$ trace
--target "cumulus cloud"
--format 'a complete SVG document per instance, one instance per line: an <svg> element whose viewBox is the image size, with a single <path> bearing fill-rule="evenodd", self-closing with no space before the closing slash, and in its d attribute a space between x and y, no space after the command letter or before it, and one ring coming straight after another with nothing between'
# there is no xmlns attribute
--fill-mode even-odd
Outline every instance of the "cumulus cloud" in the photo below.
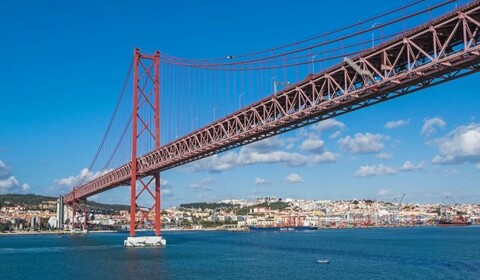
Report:
<svg viewBox="0 0 480 280"><path fill-rule="evenodd" d="M362 177L371 177L385 175L392 175L401 172L417 171L425 169L425 164L426 163L422 162L416 165L409 161L406 161L403 165L399 167L395 167L387 166L382 164L376 165L365 165L358 168L353 176Z"/></svg>
<svg viewBox="0 0 480 280"><path fill-rule="evenodd" d="M315 136L311 136L311 137L303 141L300 147L302 151L309 151L321 154L325 152L324 145L324 141L323 141L317 137Z"/></svg>
<svg viewBox="0 0 480 280"><path fill-rule="evenodd" d="M459 126L446 135L445 137L434 140L434 143L438 144L439 152L433 159L432 162L439 164L459 164L468 162L471 163L476 163L480 162L480 124L474 123L470 123L472 124Z"/></svg>
<svg viewBox="0 0 480 280"><path fill-rule="evenodd" d="M281 163L287 166L304 166L337 161L339 156L331 152L325 150L323 146L323 141L316 139L305 140L302 144L300 148L313 154L306 155L298 152L287 152L282 150L284 142L278 138L272 141L267 139L243 147L237 152L229 152L223 155L215 155L195 162L188 165L187 170L191 172L206 171L216 173L232 169L238 166L243 166L261 163L270 164Z"/></svg>
<svg viewBox="0 0 480 280"><path fill-rule="evenodd" d="M79 174L66 177L62 178L54 179L52 185L43 189L46 194L54 195L63 194L70 192L75 185L83 178L85 177L84 183L88 182L102 175L111 171L113 169L106 170L102 172L99 171L95 172L90 172L87 167L80 170ZM161 186L162 184L162 178L161 180Z"/></svg>
<svg viewBox="0 0 480 280"><path fill-rule="evenodd" d="M410 119L406 120L400 119L401 120L391 121L390 121L385 124L385 128L390 129L397 128L405 125L409 123L410 121Z"/></svg>
<svg viewBox="0 0 480 280"><path fill-rule="evenodd" d="M23 191L21 192L27 191L31 188L30 187L27 183L21 184L19 182L14 176L10 176L10 177L4 179L0 179L0 190L1 192L18 191Z"/></svg>
<svg viewBox="0 0 480 280"><path fill-rule="evenodd" d="M380 189L378 193L379 196L391 196L393 195L393 191L392 190L384 189Z"/></svg>
<svg viewBox="0 0 480 280"><path fill-rule="evenodd" d="M381 151L384 147L383 140L388 140L388 137L380 134L375 134L367 133L363 134L358 132L354 137L348 136L343 138L338 141L341 147L345 150L353 153L362 154L375 153Z"/></svg>
<svg viewBox="0 0 480 280"><path fill-rule="evenodd" d="M10 169L4 162L0 160L0 178L7 176L9 176L11 173Z"/></svg>
<svg viewBox="0 0 480 280"><path fill-rule="evenodd" d="M244 147L248 147L252 150L260 152L269 152L269 151L281 148L282 146L291 141L291 139L283 139L278 136L274 136L274 137L267 138L260 141L255 142Z"/></svg>
<svg viewBox="0 0 480 280"><path fill-rule="evenodd" d="M337 130L331 134L329 138L334 139L341 135L341 131L345 129L346 125L343 123L334 119L328 119L320 122L312 126L313 129L321 132L327 130L335 128Z"/></svg>
<svg viewBox="0 0 480 280"><path fill-rule="evenodd" d="M95 172L90 172L87 168L83 168L78 175L57 179L54 180L54 183L59 186L72 186L78 182L83 178L85 177L85 181L83 182L87 182L92 180L112 170L106 170L102 172L99 171Z"/></svg>
<svg viewBox="0 0 480 280"><path fill-rule="evenodd" d="M299 183L303 182L303 178L298 174L297 173L294 173L290 174L285 178L287 182L292 183Z"/></svg>
<svg viewBox="0 0 480 280"><path fill-rule="evenodd" d="M380 153L376 155L376 158L384 160L391 159L392 157L392 155L388 153Z"/></svg>
<svg viewBox="0 0 480 280"><path fill-rule="evenodd" d="M18 193L18 192L22 193L27 192L30 188L29 184L25 183L20 183L15 176L13 176L12 172L9 166L7 166L4 162L0 160L0 193Z"/></svg>
<svg viewBox="0 0 480 280"><path fill-rule="evenodd" d="M169 181L162 178L160 178L160 184L161 188L167 189L171 189L172 187L172 183Z"/></svg>
<svg viewBox="0 0 480 280"><path fill-rule="evenodd" d="M332 133L329 138L331 139L335 139L339 137L341 135L341 131L337 131L333 133Z"/></svg>
<svg viewBox="0 0 480 280"><path fill-rule="evenodd" d="M321 121L314 125L313 124L313 129L321 131L333 128L335 128L343 130L346 126L345 124L341 122L334 119L327 119L322 121Z"/></svg>
<svg viewBox="0 0 480 280"><path fill-rule="evenodd" d="M444 128L446 124L446 123L442 118L438 117L434 117L434 118L427 119L425 120L420 132L422 136L428 137L436 133L436 128Z"/></svg>
<svg viewBox="0 0 480 280"><path fill-rule="evenodd" d="M355 173L355 176L360 177L370 177L384 175L389 175L398 173L398 170L392 167L389 167L382 164L378 165L366 165L359 167Z"/></svg>
<svg viewBox="0 0 480 280"><path fill-rule="evenodd" d="M270 181L266 179L257 177L254 182L255 185L269 185L270 183Z"/></svg>
<svg viewBox="0 0 480 280"><path fill-rule="evenodd" d="M416 171L425 169L425 163L423 162L421 162L417 164L416 165L409 161L405 161L403 165L400 167L399 171Z"/></svg>
<svg viewBox="0 0 480 280"><path fill-rule="evenodd" d="M173 184L169 181L162 178L160 178L160 190L162 197L167 197L171 198L175 196L173 192ZM153 187L151 187L149 188L153 190Z"/></svg>

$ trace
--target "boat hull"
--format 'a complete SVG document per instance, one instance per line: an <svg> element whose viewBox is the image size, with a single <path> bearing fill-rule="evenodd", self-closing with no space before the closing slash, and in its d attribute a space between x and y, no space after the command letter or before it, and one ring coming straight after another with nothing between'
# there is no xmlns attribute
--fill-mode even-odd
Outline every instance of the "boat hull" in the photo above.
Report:
<svg viewBox="0 0 480 280"><path fill-rule="evenodd" d="M445 227L462 226L468 226L472 224L472 222L454 222L444 221L440 221L439 223L438 221L438 226L441 227Z"/></svg>
<svg viewBox="0 0 480 280"><path fill-rule="evenodd" d="M318 228L319 227L305 226L285 226L279 227L281 226L269 227L260 227L250 226L249 229L251 231L304 231L317 230Z"/></svg>

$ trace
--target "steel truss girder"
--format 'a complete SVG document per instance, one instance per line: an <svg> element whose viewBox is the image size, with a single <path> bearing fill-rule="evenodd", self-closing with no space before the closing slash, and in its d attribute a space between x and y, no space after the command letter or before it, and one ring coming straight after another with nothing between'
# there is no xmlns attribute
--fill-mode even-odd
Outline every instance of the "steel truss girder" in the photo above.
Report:
<svg viewBox="0 0 480 280"><path fill-rule="evenodd" d="M361 75L345 62L315 75L310 76L278 93L242 109L237 112L159 148L137 159L137 176L146 176L178 166L278 134L413 92L480 71L480 1L471 4L427 24L412 30L392 40L350 59L359 67L372 75ZM130 182L131 162L77 188L65 197L65 202L71 202L73 197L78 198L87 197Z"/></svg>

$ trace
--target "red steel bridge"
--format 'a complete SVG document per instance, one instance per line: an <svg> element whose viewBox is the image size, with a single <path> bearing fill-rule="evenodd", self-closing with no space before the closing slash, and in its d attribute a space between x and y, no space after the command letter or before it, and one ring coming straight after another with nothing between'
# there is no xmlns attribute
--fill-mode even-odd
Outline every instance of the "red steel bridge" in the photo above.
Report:
<svg viewBox="0 0 480 280"><path fill-rule="evenodd" d="M414 9L419 1L406 6L415 11L407 13L404 6L401 15L393 16L401 10L390 11L362 23L364 28L353 25L312 38L268 50L236 56L232 55L214 59L184 59L158 53L146 54L136 49L134 53L132 83L133 91L127 129L122 130L122 137L130 131L129 155L121 166L105 169L94 176L85 176L64 199L65 203L73 206L91 196L121 186L131 186L131 208L130 235L134 237L136 228L147 220L155 229L156 235L160 235L160 172L272 136L417 91L480 71L480 1L474 1L462 7L455 7L450 0L422 10ZM179 126L188 126L185 121L174 121L170 131L178 130L165 144L161 145L161 97L171 94L179 96L186 92L199 91L198 99L190 99L190 108L182 114L213 115L210 121L199 127L194 116L190 132L181 137L177 135ZM220 119L214 118L218 108L198 108L208 92L237 92L233 99L238 98L238 109L224 114ZM432 11L444 8L442 15L419 22L407 29L399 32L397 24L423 14L431 15ZM242 103L248 92L269 92L246 107ZM151 197L154 205L145 208L139 207L137 202L141 195ZM210 80L211 88L202 88L195 85L202 80ZM140 139L150 145L147 151L140 151ZM314 66L329 63L321 72L315 72ZM284 80L299 78L296 83L280 82L280 74ZM176 67L173 72L164 71L168 65ZM229 103L222 105L233 107L232 96ZM267 84L267 89L262 88L261 83ZM176 83L168 88L166 83ZM259 73L260 79L251 73ZM174 105L176 111L184 111ZM248 85L242 90L233 90ZM376 23L382 17L382 23Z"/></svg>

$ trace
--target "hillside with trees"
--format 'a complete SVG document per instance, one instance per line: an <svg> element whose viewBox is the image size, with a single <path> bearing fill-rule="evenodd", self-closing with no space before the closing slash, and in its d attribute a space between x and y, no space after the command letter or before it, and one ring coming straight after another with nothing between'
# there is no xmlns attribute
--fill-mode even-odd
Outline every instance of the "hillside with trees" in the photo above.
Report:
<svg viewBox="0 0 480 280"><path fill-rule="evenodd" d="M33 210L48 209L54 211L56 210L56 203L58 198L56 197L45 196L33 194L2 194L0 197L0 207L6 206L7 207L21 206L26 208L28 210ZM126 205L112 204L107 204L99 203L87 200L87 205L92 209L99 212L118 212L122 210L130 211L130 206Z"/></svg>

